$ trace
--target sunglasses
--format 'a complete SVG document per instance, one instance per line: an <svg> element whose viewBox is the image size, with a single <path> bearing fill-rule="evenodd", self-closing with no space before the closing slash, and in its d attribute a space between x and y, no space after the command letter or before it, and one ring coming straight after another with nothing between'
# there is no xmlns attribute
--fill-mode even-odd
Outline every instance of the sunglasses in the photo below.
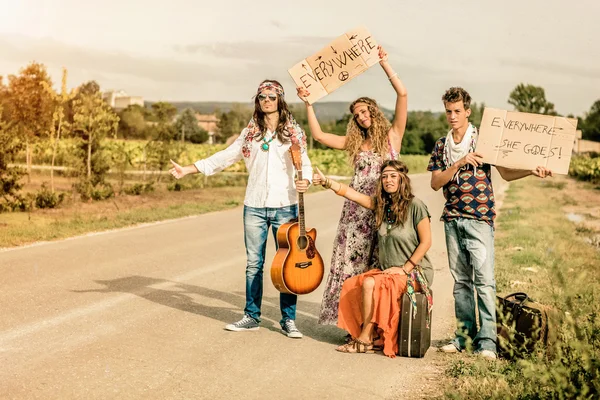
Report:
<svg viewBox="0 0 600 400"><path fill-rule="evenodd" d="M262 101L266 100L267 96L271 101L276 101L277 99L277 95L272 93L267 95L263 94L259 94L258 97L259 100Z"/></svg>

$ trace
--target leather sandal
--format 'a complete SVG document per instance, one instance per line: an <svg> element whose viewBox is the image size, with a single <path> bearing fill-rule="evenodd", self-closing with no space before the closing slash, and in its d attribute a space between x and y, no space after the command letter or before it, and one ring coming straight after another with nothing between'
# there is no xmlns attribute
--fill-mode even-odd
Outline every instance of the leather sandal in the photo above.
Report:
<svg viewBox="0 0 600 400"><path fill-rule="evenodd" d="M354 338L348 343L338 347L336 350L340 352L349 353L374 353L373 344L371 343L364 342L356 338Z"/></svg>

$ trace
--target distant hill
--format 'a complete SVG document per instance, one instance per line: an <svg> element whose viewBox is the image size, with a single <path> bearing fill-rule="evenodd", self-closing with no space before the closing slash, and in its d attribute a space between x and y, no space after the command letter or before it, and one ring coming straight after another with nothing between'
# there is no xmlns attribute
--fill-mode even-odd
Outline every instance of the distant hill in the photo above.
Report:
<svg viewBox="0 0 600 400"><path fill-rule="evenodd" d="M248 103L224 102L196 102L189 101L185 102L169 102L177 108L179 113L186 109L190 108L202 114L209 114L216 111L227 112L231 110L235 105L249 108L252 106ZM316 114L321 122L325 122L334 121L339 119L349 112L349 102L319 102L314 105ZM384 113L388 118L392 118L393 113L390 109L383 108ZM299 101L295 103L288 103L292 109L298 107L304 107ZM146 101L144 106L149 107L154 102Z"/></svg>

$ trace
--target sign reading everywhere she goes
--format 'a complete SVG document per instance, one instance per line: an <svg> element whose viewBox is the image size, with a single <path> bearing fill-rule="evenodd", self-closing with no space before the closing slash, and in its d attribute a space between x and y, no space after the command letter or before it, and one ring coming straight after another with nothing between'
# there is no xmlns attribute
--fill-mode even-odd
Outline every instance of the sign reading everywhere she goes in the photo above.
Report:
<svg viewBox="0 0 600 400"><path fill-rule="evenodd" d="M288 70L297 87L306 88L310 94L306 100L311 104L332 92L380 61L377 48L378 44L365 27L360 27L349 31L335 39L317 53L301 61Z"/></svg>
<svg viewBox="0 0 600 400"><path fill-rule="evenodd" d="M485 163L511 168L533 170L538 166L543 166L559 174L568 174L568 170L576 134L577 119L537 114L515 112L490 108L485 108L479 131L479 137L477 141L476 152L482 154Z"/></svg>

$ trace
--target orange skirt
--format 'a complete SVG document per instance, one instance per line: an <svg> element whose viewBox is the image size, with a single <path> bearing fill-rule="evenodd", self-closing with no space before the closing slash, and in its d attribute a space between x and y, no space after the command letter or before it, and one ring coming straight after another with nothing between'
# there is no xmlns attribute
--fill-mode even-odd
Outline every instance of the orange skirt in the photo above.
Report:
<svg viewBox="0 0 600 400"><path fill-rule="evenodd" d="M387 274L380 270L374 269L346 280L343 285L340 297L337 326L347 331L356 339L360 334L364 323L362 313L362 285L365 278L372 277L375 281L373 296L373 312L372 323L376 324L378 332L383 341L383 351L386 356L394 358L398 350L398 330L400 311L400 299L407 287L407 276L402 274ZM419 284L415 282L416 287Z"/></svg>

